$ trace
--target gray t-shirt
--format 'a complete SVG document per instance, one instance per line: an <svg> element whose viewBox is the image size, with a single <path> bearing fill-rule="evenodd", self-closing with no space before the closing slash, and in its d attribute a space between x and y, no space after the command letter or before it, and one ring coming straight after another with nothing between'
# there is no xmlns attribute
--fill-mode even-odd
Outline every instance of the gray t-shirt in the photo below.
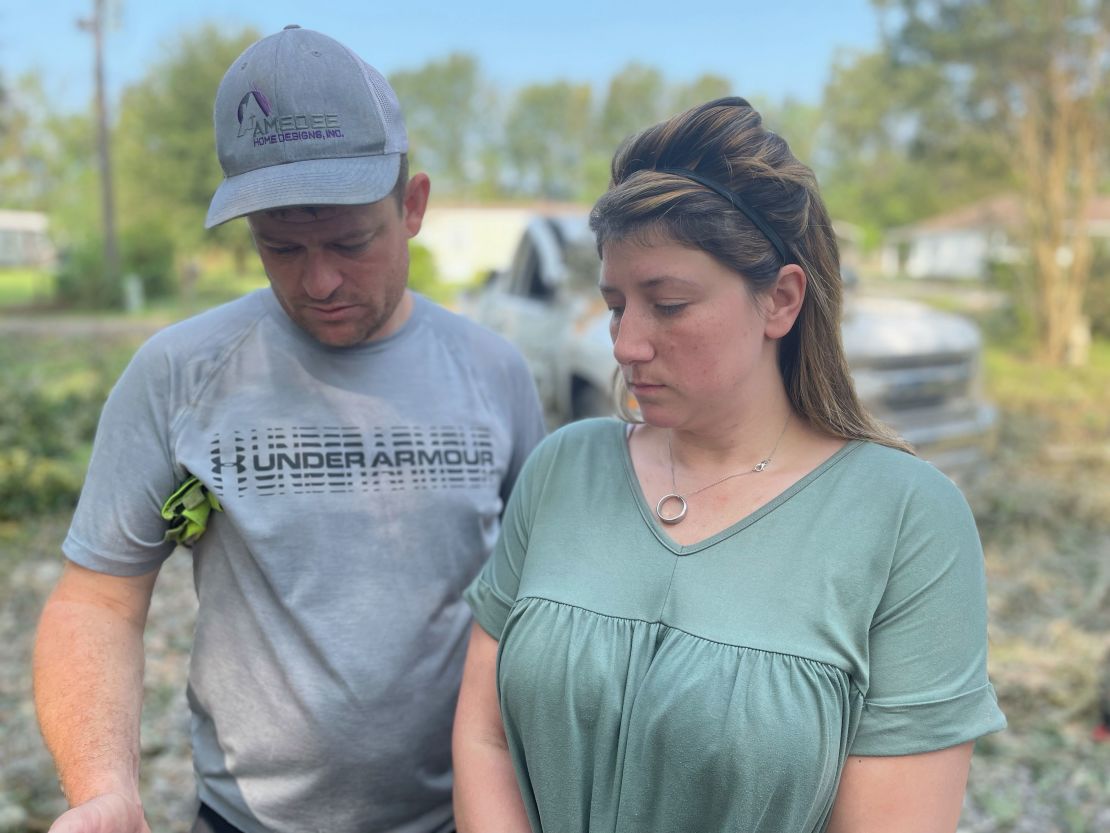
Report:
<svg viewBox="0 0 1110 833"><path fill-rule="evenodd" d="M199 610L188 689L200 798L246 833L293 831L428 833L450 823L450 730L470 618L460 593L480 568L497 538L503 505L525 459L544 431L532 380L521 357L505 340L417 296L411 318L387 339L350 348L323 347L291 322L267 289L163 330L142 347L117 384L104 409L84 490L63 550L77 564L114 575L136 575L155 569L170 555L160 505L189 471L217 494L223 506L193 550Z"/></svg>

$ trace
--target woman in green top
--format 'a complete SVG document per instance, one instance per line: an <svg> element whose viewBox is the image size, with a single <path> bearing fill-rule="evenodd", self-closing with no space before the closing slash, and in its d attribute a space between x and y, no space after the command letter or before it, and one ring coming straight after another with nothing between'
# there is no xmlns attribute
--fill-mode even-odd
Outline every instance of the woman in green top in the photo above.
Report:
<svg viewBox="0 0 1110 833"><path fill-rule="evenodd" d="M556 432L532 454L508 504L500 543L466 594L476 616L457 713L454 746L459 833L539 830L548 833L932 833L956 829L975 737L1005 726L986 673L986 606L981 548L968 506L953 484L868 416L853 392L840 341L841 289L836 241L813 176L742 98L704 104L631 138L615 155L611 185L590 217L602 258L601 292L612 312L611 332L624 390L635 397L639 418L580 422Z"/></svg>

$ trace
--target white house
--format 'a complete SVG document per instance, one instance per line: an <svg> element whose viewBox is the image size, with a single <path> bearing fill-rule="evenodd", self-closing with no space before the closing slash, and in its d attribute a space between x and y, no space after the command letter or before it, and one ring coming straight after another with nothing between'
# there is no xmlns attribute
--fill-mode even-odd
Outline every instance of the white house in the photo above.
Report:
<svg viewBox="0 0 1110 833"><path fill-rule="evenodd" d="M38 212L6 210L0 209L0 267L11 266L49 266L55 258L55 250L48 233L48 221L45 214Z"/></svg>
<svg viewBox="0 0 1110 833"><path fill-rule="evenodd" d="M582 214L588 212L590 206L567 203L521 203L483 204L442 203L431 200L421 230L415 241L432 251L440 278L447 283L466 283L494 269L505 268L509 263L528 222L537 215Z"/></svg>
<svg viewBox="0 0 1110 833"><path fill-rule="evenodd" d="M909 225L890 230L884 237L881 253L882 273L889 276L904 275L913 278L947 278L984 279L990 262L1009 262L1021 257L1025 247L1022 240L1024 217L1019 199L1013 195L1000 195ZM1110 197L1094 197L1088 212L1087 223L1092 236L1110 238Z"/></svg>

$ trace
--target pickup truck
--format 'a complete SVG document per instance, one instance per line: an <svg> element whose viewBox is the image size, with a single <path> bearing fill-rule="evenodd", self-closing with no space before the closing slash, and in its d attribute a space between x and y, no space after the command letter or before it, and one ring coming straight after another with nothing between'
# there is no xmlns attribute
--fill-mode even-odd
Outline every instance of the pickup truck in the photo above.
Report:
<svg viewBox="0 0 1110 833"><path fill-rule="evenodd" d="M971 321L909 301L867 297L856 281L848 279L842 333L857 392L870 411L897 431L925 458L955 479L963 480L982 458L994 435L996 412L982 397L979 383L981 336ZM530 365L551 428L578 418L613 413L612 385L616 368L609 332L609 314L597 291L600 264L585 215L537 216L526 227L508 268L492 272L484 285L461 301L462 312L505 336L519 348Z"/></svg>

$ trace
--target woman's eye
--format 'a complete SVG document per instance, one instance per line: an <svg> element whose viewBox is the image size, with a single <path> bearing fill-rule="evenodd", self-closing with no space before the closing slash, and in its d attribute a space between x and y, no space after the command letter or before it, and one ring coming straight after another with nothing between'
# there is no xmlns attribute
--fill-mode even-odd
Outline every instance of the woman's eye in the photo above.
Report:
<svg viewBox="0 0 1110 833"><path fill-rule="evenodd" d="M679 303L675 304L656 304L656 308L659 313L664 316L673 316L678 314L686 308L687 304L683 303Z"/></svg>
<svg viewBox="0 0 1110 833"><path fill-rule="evenodd" d="M284 247L268 246L267 248L271 254L282 256L291 254L297 250L297 247Z"/></svg>
<svg viewBox="0 0 1110 833"><path fill-rule="evenodd" d="M623 313L624 308L620 306L609 306L608 308L614 320L619 319Z"/></svg>

